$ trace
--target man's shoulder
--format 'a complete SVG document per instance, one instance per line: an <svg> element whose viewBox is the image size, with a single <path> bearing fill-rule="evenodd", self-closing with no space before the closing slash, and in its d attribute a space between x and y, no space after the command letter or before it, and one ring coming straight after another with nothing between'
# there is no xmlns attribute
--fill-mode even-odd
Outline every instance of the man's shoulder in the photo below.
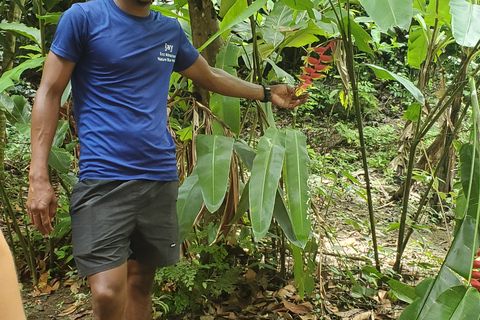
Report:
<svg viewBox="0 0 480 320"><path fill-rule="evenodd" d="M97 12L104 9L106 1L104 0L91 0L91 1L75 3L72 6L69 10L84 11L82 12L88 13Z"/></svg>

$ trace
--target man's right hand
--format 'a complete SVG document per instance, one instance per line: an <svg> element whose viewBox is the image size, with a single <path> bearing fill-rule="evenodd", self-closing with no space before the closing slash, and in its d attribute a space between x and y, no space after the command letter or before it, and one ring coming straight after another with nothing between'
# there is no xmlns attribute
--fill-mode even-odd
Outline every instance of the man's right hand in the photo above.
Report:
<svg viewBox="0 0 480 320"><path fill-rule="evenodd" d="M57 207L57 199L50 182L46 181L44 182L31 182L29 188L28 196L26 205L28 214L32 222L39 231L44 234L48 234L52 232L53 228L51 223L56 213Z"/></svg>

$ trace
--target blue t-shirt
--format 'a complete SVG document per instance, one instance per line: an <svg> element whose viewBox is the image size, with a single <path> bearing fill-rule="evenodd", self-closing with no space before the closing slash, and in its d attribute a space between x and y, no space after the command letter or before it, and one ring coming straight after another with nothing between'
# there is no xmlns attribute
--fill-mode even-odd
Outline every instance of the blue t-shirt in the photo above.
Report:
<svg viewBox="0 0 480 320"><path fill-rule="evenodd" d="M153 11L146 18L130 15L123 11L111 0L94 0L88 2L75 4L63 14L58 24L51 51L60 56L76 63L72 76L72 91L74 103L74 113L77 125L81 147L80 158L80 181L86 178L123 180L140 179L163 181L172 181L177 179L177 172L174 142L167 128L167 112L166 108L170 79L172 71L182 71L191 66L199 56L198 52L190 43L178 21Z"/></svg>

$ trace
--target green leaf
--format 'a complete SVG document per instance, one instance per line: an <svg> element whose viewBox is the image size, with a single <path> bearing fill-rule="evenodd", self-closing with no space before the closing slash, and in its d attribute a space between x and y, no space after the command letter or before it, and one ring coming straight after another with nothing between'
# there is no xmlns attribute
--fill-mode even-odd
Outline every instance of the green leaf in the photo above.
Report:
<svg viewBox="0 0 480 320"><path fill-rule="evenodd" d="M66 120L60 120L58 122L56 131L52 145L56 147L60 147L65 139L67 133L69 129L69 122Z"/></svg>
<svg viewBox="0 0 480 320"><path fill-rule="evenodd" d="M295 78L292 76L287 72L278 66L275 62L268 58L265 59L265 61L271 65L273 70L274 70L276 77L281 80L288 84L293 85L295 84ZM270 119L269 122L271 125L275 122L274 121L270 123Z"/></svg>
<svg viewBox="0 0 480 320"><path fill-rule="evenodd" d="M235 25L241 22L249 17L255 13L263 7L268 0L256 0L256 1L234 18L227 23L222 23L220 30L216 33L201 46L198 50L200 53L206 47L220 35L226 31L230 29Z"/></svg>
<svg viewBox="0 0 480 320"><path fill-rule="evenodd" d="M406 111L403 117L404 120L409 120L413 122L417 122L419 119L422 106L420 103L416 102L415 102L411 104Z"/></svg>
<svg viewBox="0 0 480 320"><path fill-rule="evenodd" d="M307 213L309 197L308 192L308 167L309 159L306 144L306 137L300 132L296 130L287 129L285 147L286 151L285 158L285 182L287 199L287 203L290 210L290 215L296 237L302 244L302 249L306 244L310 234L310 220Z"/></svg>
<svg viewBox="0 0 480 320"><path fill-rule="evenodd" d="M197 165L196 165L203 197L206 206L209 211L213 213L219 209L225 196L228 185L228 181L230 168L230 164L233 148L234 139L230 137L219 136L215 135L198 135L196 140L197 160Z"/></svg>
<svg viewBox="0 0 480 320"><path fill-rule="evenodd" d="M2 29L6 31L11 31L19 34L28 38L33 41L40 46L41 42L40 30L36 28L26 26L25 24L16 22L12 22L10 23L6 22L2 22L1 24L0 22L0 29Z"/></svg>
<svg viewBox="0 0 480 320"><path fill-rule="evenodd" d="M176 204L179 229L179 244L184 241L191 230L196 219L203 205L203 198L198 176L195 168L191 174L184 180L183 184L179 187L177 205Z"/></svg>
<svg viewBox="0 0 480 320"><path fill-rule="evenodd" d="M292 23L294 10L282 3L277 3L269 14L269 15L265 17L264 25L261 30L263 39L265 43L270 44L275 48L276 48L281 44L285 37L284 32L281 31L282 28L286 30L290 29L289 27Z"/></svg>
<svg viewBox="0 0 480 320"><path fill-rule="evenodd" d="M279 187L276 195L273 216L276 220L282 229L285 235L290 242L296 246L300 248L304 248L305 244L299 241L296 236L293 227L291 219L291 214L285 204L283 197L283 193Z"/></svg>
<svg viewBox="0 0 480 320"><path fill-rule="evenodd" d="M62 12L49 12L44 15L41 16L37 15L38 18L43 20L45 21L45 25L52 24L57 24L62 14Z"/></svg>
<svg viewBox="0 0 480 320"><path fill-rule="evenodd" d="M368 14L384 32L393 27L399 27L405 30L408 30L410 26L413 14L413 0L359 0L362 5Z"/></svg>
<svg viewBox="0 0 480 320"><path fill-rule="evenodd" d="M350 17L344 17L344 24L346 27L348 23L348 19L350 20L350 24L351 32L353 36L355 39L355 43L359 50L360 50L369 54L373 55L373 52L369 44L373 41L372 40L371 36L357 23Z"/></svg>
<svg viewBox="0 0 480 320"><path fill-rule="evenodd" d="M248 146L245 141L241 140L236 140L234 144L234 148L236 153L238 154L242 162L248 170L251 170L253 165L254 157L255 159L256 154L255 150Z"/></svg>
<svg viewBox="0 0 480 320"><path fill-rule="evenodd" d="M19 81L21 75L25 70L32 69L42 66L45 59L44 57L38 57L27 60L14 68L4 73L3 74L0 79L0 93L1 93L8 88L14 85L13 80Z"/></svg>
<svg viewBox="0 0 480 320"><path fill-rule="evenodd" d="M469 47L474 47L480 39L480 5L475 5L463 0L450 0L450 12L452 16L452 23L453 35L457 43L462 46Z"/></svg>
<svg viewBox="0 0 480 320"><path fill-rule="evenodd" d="M450 25L452 18L450 12L450 8L449 4L450 0L431 0L426 11L430 14L425 17L426 24L433 27L435 24L435 18L437 18L439 22L439 26L445 24ZM437 3L438 1L438 14L436 13Z"/></svg>
<svg viewBox="0 0 480 320"><path fill-rule="evenodd" d="M405 78L381 67L375 65L369 64L364 64L370 67L375 73L378 78L389 80L396 80L402 84L414 97L415 99L423 105L425 103L425 99L422 93L412 82Z"/></svg>
<svg viewBox="0 0 480 320"><path fill-rule="evenodd" d="M427 56L428 46L428 41L425 35L424 29L420 26L412 26L409 36L407 57L409 65L415 68L420 69L421 65L425 60Z"/></svg>
<svg viewBox="0 0 480 320"><path fill-rule="evenodd" d="M281 2L285 4L291 8L295 10L304 10L313 9L314 7L314 3L310 0L281 0Z"/></svg>
<svg viewBox="0 0 480 320"><path fill-rule="evenodd" d="M49 156L49 160L48 162L51 167L61 173L67 173L69 170L71 163L73 159L73 156L63 148L54 147L52 146Z"/></svg>
<svg viewBox="0 0 480 320"><path fill-rule="evenodd" d="M251 173L250 184L250 206L251 220L254 237L257 241L262 238L267 234L272 219L276 193L283 166L285 148L275 143L275 138L278 134L278 130L273 127L267 128L266 135L261 137L258 143L257 155L254 160ZM268 132L273 138L266 137Z"/></svg>

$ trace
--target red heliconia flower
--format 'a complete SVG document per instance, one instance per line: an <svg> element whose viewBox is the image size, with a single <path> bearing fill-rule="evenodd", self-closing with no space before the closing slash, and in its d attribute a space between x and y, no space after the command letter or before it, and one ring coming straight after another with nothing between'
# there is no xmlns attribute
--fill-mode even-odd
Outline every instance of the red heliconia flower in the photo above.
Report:
<svg viewBox="0 0 480 320"><path fill-rule="evenodd" d="M321 55L323 55L329 47L328 46L326 47L315 47L312 49L316 50L314 51Z"/></svg>
<svg viewBox="0 0 480 320"><path fill-rule="evenodd" d="M318 61L320 60L309 56L308 59L308 63L309 63L313 65L319 64L320 61Z"/></svg>
<svg viewBox="0 0 480 320"><path fill-rule="evenodd" d="M310 81L312 80L308 79L304 81L305 84L310 85L313 83Z"/></svg>
<svg viewBox="0 0 480 320"><path fill-rule="evenodd" d="M322 71L327 72L332 68L331 66L323 65L316 65L314 66L316 71Z"/></svg>
<svg viewBox="0 0 480 320"><path fill-rule="evenodd" d="M305 81L306 80L310 80L311 78L311 76L304 74L300 74L302 75L298 75L298 76L300 79Z"/></svg>
<svg viewBox="0 0 480 320"><path fill-rule="evenodd" d="M327 48L331 48L332 51L335 51L336 47L335 46L335 40L331 41L327 46Z"/></svg>
<svg viewBox="0 0 480 320"><path fill-rule="evenodd" d="M306 73L310 74L315 72L315 69L310 67L306 67L304 68Z"/></svg>
<svg viewBox="0 0 480 320"><path fill-rule="evenodd" d="M326 76L326 75L319 73L311 73L310 75L312 79L318 79L325 78Z"/></svg>
<svg viewBox="0 0 480 320"><path fill-rule="evenodd" d="M320 55L318 60L321 62L325 63L329 63L333 61L333 57L324 55Z"/></svg>

